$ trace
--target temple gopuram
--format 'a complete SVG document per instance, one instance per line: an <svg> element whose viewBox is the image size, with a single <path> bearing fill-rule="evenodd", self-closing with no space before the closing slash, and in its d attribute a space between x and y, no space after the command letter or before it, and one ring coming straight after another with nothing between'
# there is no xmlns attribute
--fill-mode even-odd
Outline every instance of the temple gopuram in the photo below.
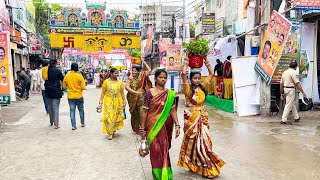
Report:
<svg viewBox="0 0 320 180"><path fill-rule="evenodd" d="M112 9L107 12L107 4L87 3L85 11L78 7L66 7L61 11L54 12L50 17L50 43L52 51L52 57L57 58L61 57L61 53L65 48L70 49L77 49L83 52L94 53L100 52L105 53L112 52L115 48L116 50L123 49L140 48L140 29L138 16L130 18L126 10Z"/></svg>

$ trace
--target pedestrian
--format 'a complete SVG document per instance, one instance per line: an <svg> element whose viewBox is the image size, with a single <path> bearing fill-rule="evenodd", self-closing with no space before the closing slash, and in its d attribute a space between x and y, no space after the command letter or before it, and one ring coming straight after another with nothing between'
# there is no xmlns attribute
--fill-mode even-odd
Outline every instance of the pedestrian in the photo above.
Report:
<svg viewBox="0 0 320 180"><path fill-rule="evenodd" d="M281 124L293 124L290 122L288 122L287 118L291 110L293 114L293 115L295 119L295 122L299 122L300 118L298 114L297 109L295 105L295 87L301 92L304 98L306 98L307 97L300 83L298 75L296 71L297 67L297 63L296 60L294 60L290 62L289 69L283 72L281 79L280 86L281 99L286 101L286 102L282 117Z"/></svg>
<svg viewBox="0 0 320 180"><path fill-rule="evenodd" d="M25 98L27 101L29 98L29 93L31 85L31 80L29 76L23 71L21 70L22 71L18 71L17 74L19 77L19 79L23 81L22 84L22 92L20 96L20 98L26 97Z"/></svg>
<svg viewBox="0 0 320 180"><path fill-rule="evenodd" d="M222 76L223 74L223 66L222 62L218 59L216 61L217 65L216 63L214 70L214 73L218 75L216 76Z"/></svg>
<svg viewBox="0 0 320 180"><path fill-rule="evenodd" d="M42 76L41 78L42 70L43 65L41 64L38 69L37 74L37 81L38 79L37 84L37 88L38 94L40 94L41 88L41 80Z"/></svg>
<svg viewBox="0 0 320 180"><path fill-rule="evenodd" d="M47 61L43 61L42 66L42 67L39 71L38 75L39 77L38 76L41 92L42 96L46 112L48 115L48 101L45 95L45 81L42 77L42 72L44 68L47 68L48 64L48 62Z"/></svg>
<svg viewBox="0 0 320 180"><path fill-rule="evenodd" d="M207 95L206 89L209 85L214 75L214 71L209 61L208 62L206 58L204 62L209 72L209 76L207 76L203 84L200 83L201 79L201 74L199 71L195 71L191 70L190 76L190 80L191 84L189 86L186 74L189 62L189 58L185 58L182 74L183 88L188 109L184 111L184 136L183 141L181 147L180 154L178 162L178 166L185 168L187 168L192 172L196 173L206 178L213 178L219 175L221 167L226 163L213 153L212 148L212 141L210 137L209 128L209 121L208 114L204 107L204 103ZM190 151L190 149L194 149L194 151Z"/></svg>
<svg viewBox="0 0 320 180"><path fill-rule="evenodd" d="M233 56L228 56L226 60L223 65L223 76L226 78L232 78L232 69L231 64L232 66L231 61L231 57Z"/></svg>
<svg viewBox="0 0 320 180"><path fill-rule="evenodd" d="M30 70L31 80L32 80L31 83L31 91L35 91L37 90L38 82L38 70L36 68L32 68L31 72Z"/></svg>
<svg viewBox="0 0 320 180"><path fill-rule="evenodd" d="M112 140L115 132L118 130L122 129L124 125L124 110L126 103L125 97L124 94L124 86L122 82L123 81L118 80L119 71L115 68L110 69L110 78L106 79L103 83L102 88L99 104L97 108L97 109L101 109L103 104L104 106L103 111L103 115L101 120L103 127L103 133L109 135L109 140Z"/></svg>
<svg viewBox="0 0 320 180"><path fill-rule="evenodd" d="M86 90L86 86L85 81L82 75L78 73L79 69L77 63L72 63L71 66L71 72L64 77L63 84L63 88L68 90L68 101L70 109L70 117L71 121L72 129L73 130L77 129L76 124L75 115L76 107L78 108L80 116L81 122L81 126L85 128L85 121L84 104L84 100L82 90Z"/></svg>
<svg viewBox="0 0 320 180"><path fill-rule="evenodd" d="M57 65L57 61L56 59L52 59L51 58L50 63L48 70L47 78L48 78L45 82L45 95L48 101L48 108L50 119L50 125L53 126L53 124L55 129L61 128L59 126L59 113L60 99L62 98L63 94L63 89L61 85L63 81L63 75L61 71L56 67ZM45 77L42 78L45 79Z"/></svg>
<svg viewBox="0 0 320 180"><path fill-rule="evenodd" d="M95 86L97 87L101 87L100 84L100 72L97 70L94 76Z"/></svg>
<svg viewBox="0 0 320 180"><path fill-rule="evenodd" d="M173 124L175 124L175 137L177 138L180 133L180 126L178 121L177 112L177 103L178 103L175 92L171 90L166 89L165 86L168 76L167 72L163 69L158 69L155 73L155 87L147 91L145 96L143 105L141 113L141 118L139 131L141 136L142 140L146 139L149 145L150 153L150 157L152 169L153 177L156 180L172 180L172 172L170 160L169 152L171 145L172 134L173 128Z"/></svg>
<svg viewBox="0 0 320 180"><path fill-rule="evenodd" d="M130 109L129 110L131 114L131 123L132 129L135 133L139 134L139 130L140 120L141 119L140 115L140 111L141 107L143 104L143 99L145 95L145 92L151 88L152 86L148 76L151 71L151 68L144 62L146 61L142 61L146 66L147 71L141 72L141 67L139 66L133 66L132 71L132 77L127 80L126 85L126 90L128 91L127 95L127 99L128 103Z"/></svg>

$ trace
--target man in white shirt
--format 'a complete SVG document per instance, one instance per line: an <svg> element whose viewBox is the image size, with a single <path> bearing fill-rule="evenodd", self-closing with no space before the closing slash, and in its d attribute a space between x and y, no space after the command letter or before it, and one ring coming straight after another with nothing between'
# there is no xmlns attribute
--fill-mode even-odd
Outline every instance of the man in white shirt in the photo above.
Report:
<svg viewBox="0 0 320 180"><path fill-rule="evenodd" d="M40 89L41 89L43 100L45 107L46 112L48 115L48 102L46 97L45 96L45 85L44 87L45 81L42 77L42 67L44 67L48 66L48 62L47 61L43 61L41 68L39 71L38 76L38 83L40 86L39 90Z"/></svg>
<svg viewBox="0 0 320 180"><path fill-rule="evenodd" d="M37 90L38 80L38 76L39 78L38 74L38 70L33 68L30 73L31 77L31 91L35 91Z"/></svg>

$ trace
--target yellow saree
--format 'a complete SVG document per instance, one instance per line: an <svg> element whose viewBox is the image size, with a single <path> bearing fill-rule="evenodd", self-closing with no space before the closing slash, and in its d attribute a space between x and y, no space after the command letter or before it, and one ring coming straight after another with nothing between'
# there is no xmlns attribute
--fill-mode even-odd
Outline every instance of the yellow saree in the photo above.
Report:
<svg viewBox="0 0 320 180"><path fill-rule="evenodd" d="M185 110L184 115L184 135L183 142L181 148L178 166L190 169L191 171L203 176L207 178L213 178L220 174L220 168L226 163L213 153L212 148L212 141L209 134L209 130L208 113L204 108L205 94L200 88L197 88L192 98L190 97L191 93L191 90L188 84L183 84L183 87L186 99L187 104L189 104L189 110ZM207 85L208 83L204 84Z"/></svg>

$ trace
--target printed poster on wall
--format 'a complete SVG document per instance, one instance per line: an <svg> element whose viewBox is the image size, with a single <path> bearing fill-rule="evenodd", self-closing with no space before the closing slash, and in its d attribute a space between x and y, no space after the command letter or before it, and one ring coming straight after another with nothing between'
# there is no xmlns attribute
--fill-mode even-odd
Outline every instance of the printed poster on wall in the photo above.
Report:
<svg viewBox="0 0 320 180"><path fill-rule="evenodd" d="M288 37L289 32L291 29L292 23L282 15L275 11L273 11L269 22L267 30L264 37L255 67L255 69L260 75L263 80L269 85L282 53L283 48Z"/></svg>
<svg viewBox="0 0 320 180"><path fill-rule="evenodd" d="M9 34L7 33L1 32L0 35L0 78L1 76L0 83L0 104L10 104L10 85L9 66L9 51L10 53L9 44Z"/></svg>
<svg viewBox="0 0 320 180"><path fill-rule="evenodd" d="M173 44L169 44L168 46L167 55L166 69L169 70L177 71L181 70L182 51L182 45Z"/></svg>
<svg viewBox="0 0 320 180"><path fill-rule="evenodd" d="M168 44L170 44L171 40L170 38L162 38L161 40L160 38L159 45L159 59L160 67L162 67L166 68L167 60L167 54Z"/></svg>
<svg viewBox="0 0 320 180"><path fill-rule="evenodd" d="M299 65L299 73L301 78L307 78L309 71L309 58L308 54L306 50L301 50L301 53Z"/></svg>
<svg viewBox="0 0 320 180"><path fill-rule="evenodd" d="M279 83L281 79L282 73L289 68L289 65L292 60L296 60L299 65L300 58L301 42L302 26L302 22L300 21L291 21L292 23L291 31L285 44L282 55L280 59L276 69L273 76L272 81L273 82ZM274 54L271 55L274 56Z"/></svg>

